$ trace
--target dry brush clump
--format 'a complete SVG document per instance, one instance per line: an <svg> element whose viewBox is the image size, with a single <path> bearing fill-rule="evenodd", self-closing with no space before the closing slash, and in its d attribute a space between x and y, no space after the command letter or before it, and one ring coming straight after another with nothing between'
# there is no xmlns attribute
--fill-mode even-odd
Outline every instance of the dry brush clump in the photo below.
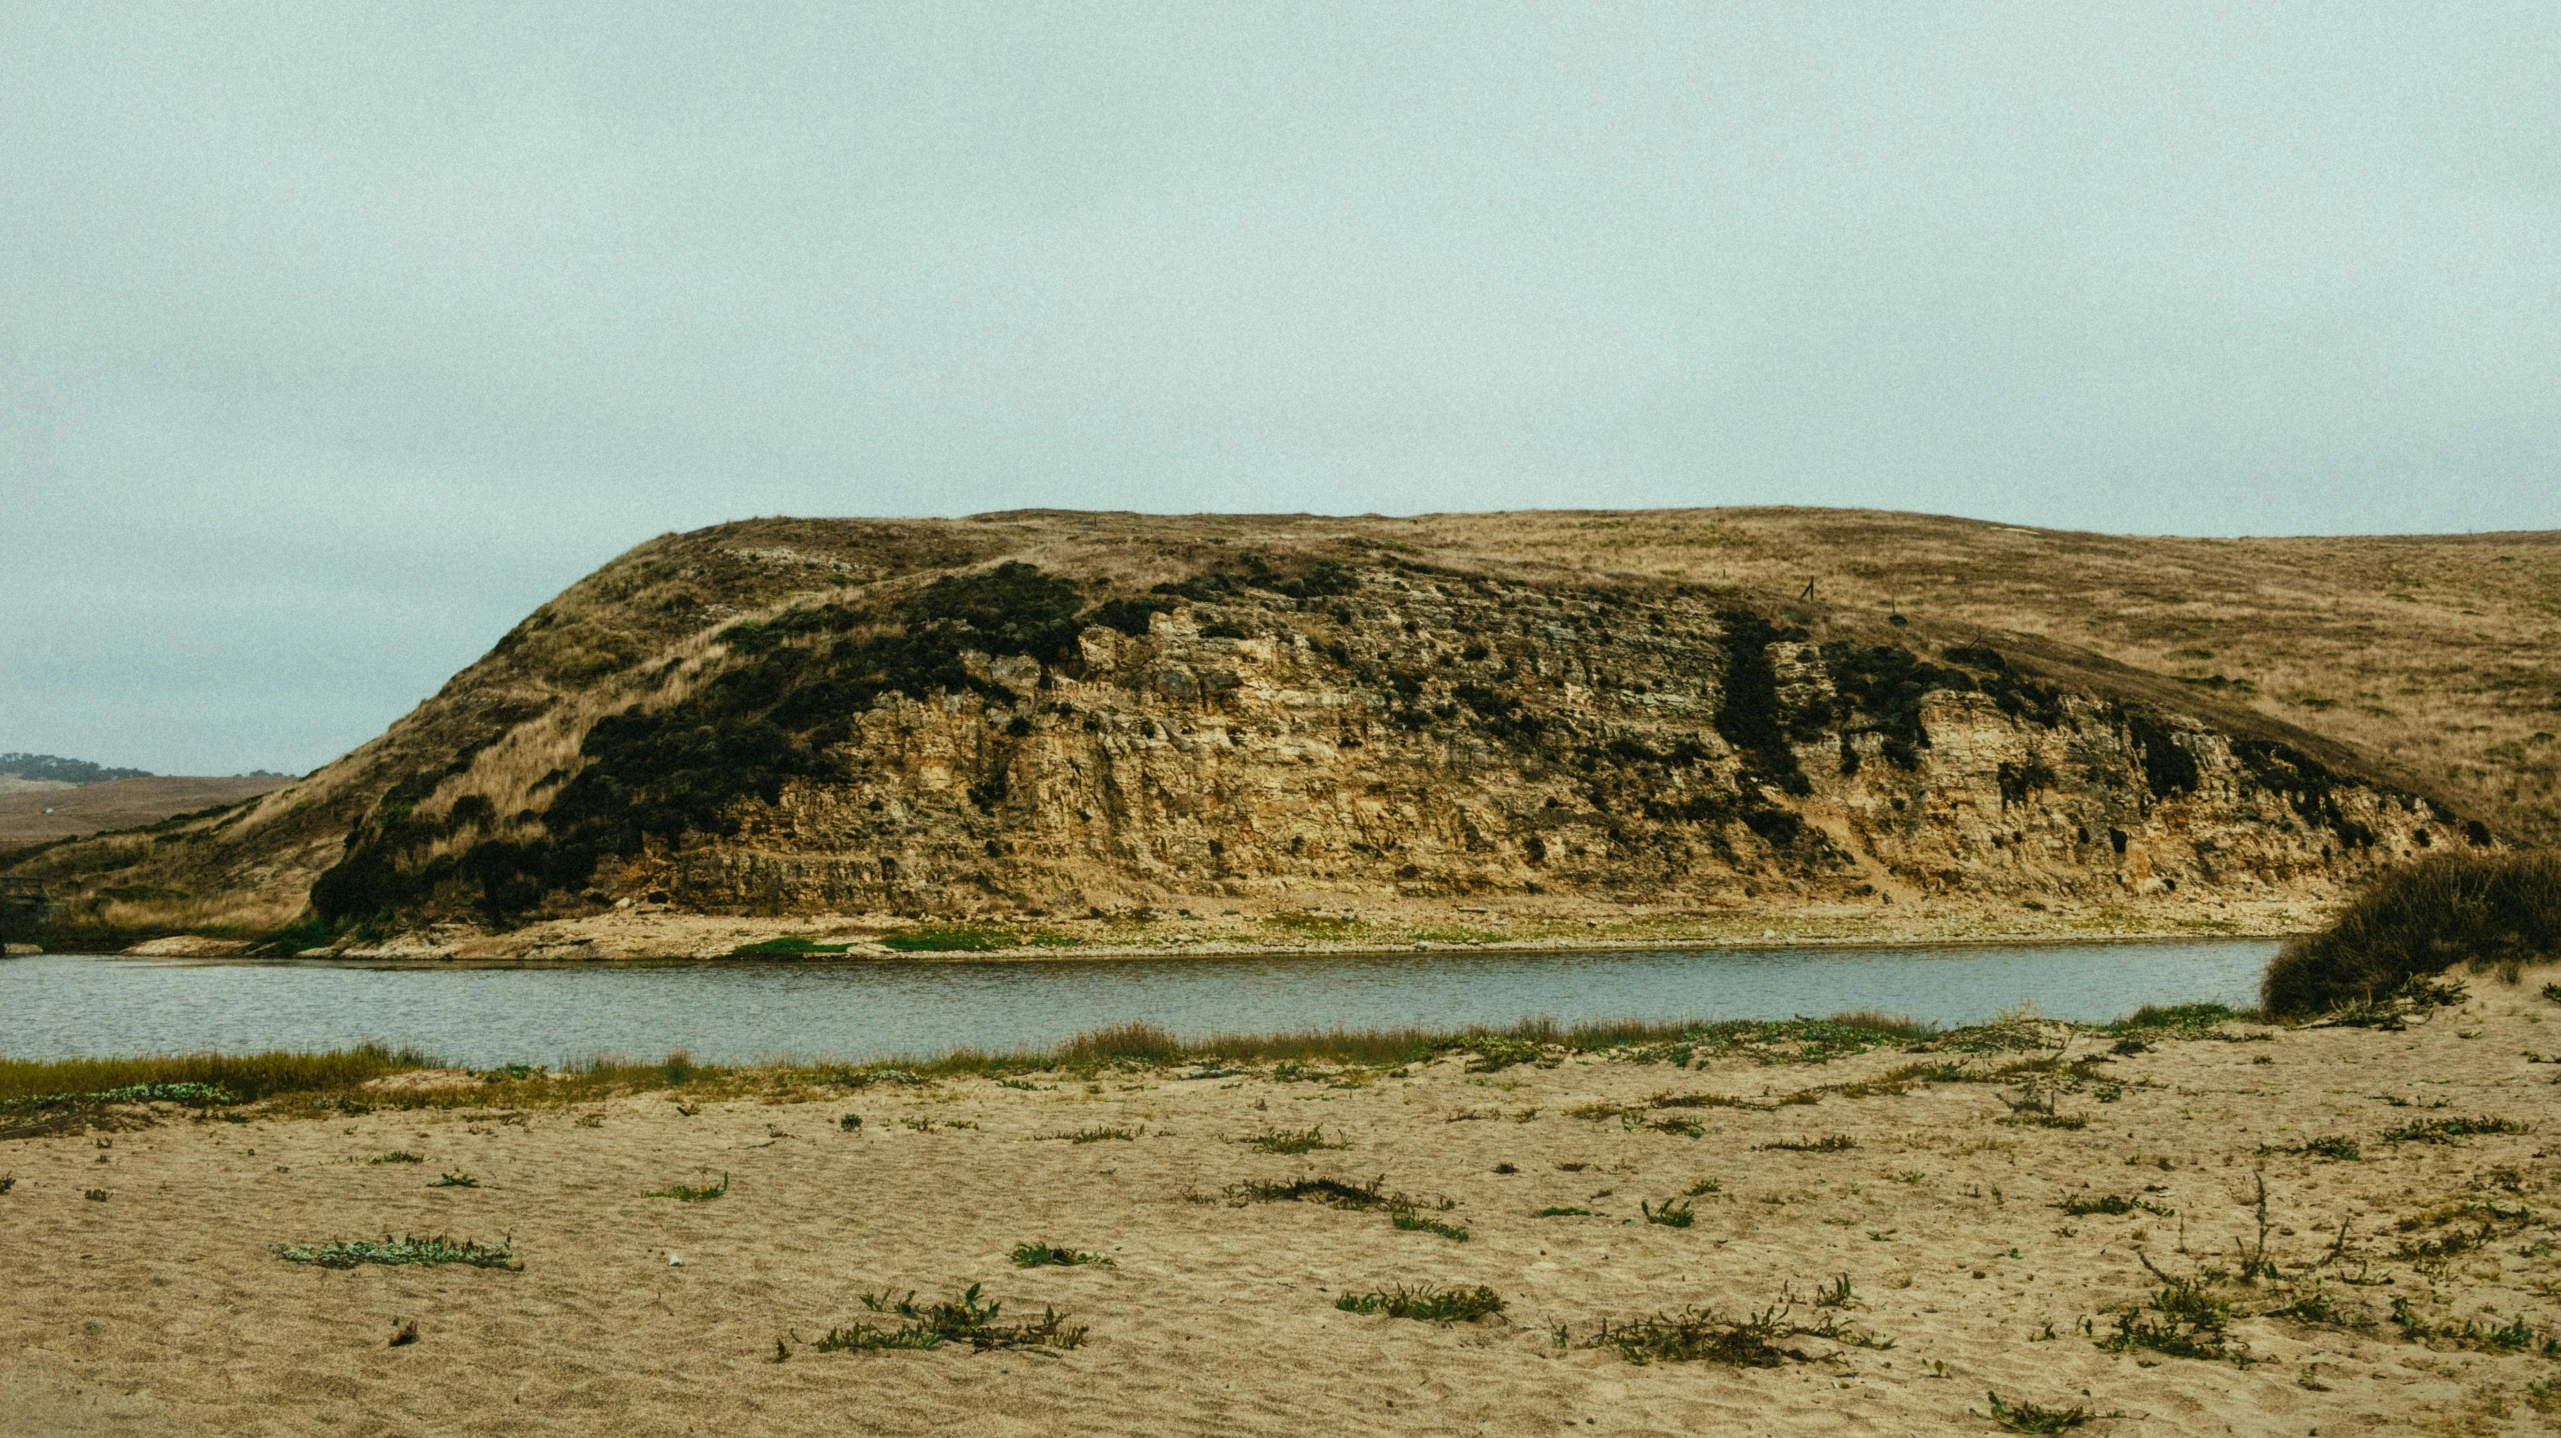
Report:
<svg viewBox="0 0 2561 1438"><path fill-rule="evenodd" d="M2537 852L2442 854L2387 872L2369 885L2326 931L2289 941L2271 964L2262 984L2262 1005L2270 1017L2297 1018L2383 1001L2458 964L2496 972L2513 982L2526 964L2561 957L2561 853Z"/></svg>

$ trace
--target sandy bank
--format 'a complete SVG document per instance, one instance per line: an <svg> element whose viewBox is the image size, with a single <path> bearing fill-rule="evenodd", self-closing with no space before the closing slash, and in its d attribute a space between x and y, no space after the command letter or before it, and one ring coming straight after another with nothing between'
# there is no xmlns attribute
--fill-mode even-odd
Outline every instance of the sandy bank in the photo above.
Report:
<svg viewBox="0 0 2561 1438"><path fill-rule="evenodd" d="M1458 1056L1400 1073L1118 1071L779 1094L682 1108L662 1095L535 1111L381 1109L320 1119L207 1120L1 1144L0 1394L24 1431L99 1433L1309 1433L1985 1432L1987 1397L2105 1413L2085 1433L2549 1432L2561 1363L2482 1336L2495 1325L2561 1334L2561 1232L2551 1224L2561 1007L2539 996L2550 969L2395 1032L2238 1026L2118 1053L2107 1036L2021 1030L2022 1049L1868 1054L1826 1062L1569 1060L1475 1072ZM945 1299L976 1282L1012 1316L1054 1305L1090 1331L1072 1352L824 1352L813 1341L872 1314L859 1296L885 1288ZM1603 1324L1698 1306L1738 1317L1790 1299L1788 1350L1775 1367L1631 1361L1593 1340ZM523 1269L303 1267L279 1259L277 1245L389 1234L511 1239ZM2140 1254L2229 1309L2210 1358L2102 1346L2121 1321L2165 1322ZM1241 1183L1381 1177L1466 1241L1317 1202L1245 1202ZM1415 1283L1488 1287L1506 1301L1500 1317L1452 1326L1338 1311L1342 1295ZM1109 1253L1110 1267L1016 1269L1007 1254L1036 1240ZM2281 1277L2241 1283L2259 1176L2266 1180L2265 1258ZM1996 1082L1873 1081L1918 1064L1982 1074L2038 1060ZM1253 1135L1315 1128L1343 1148L1266 1153ZM697 1204L644 1195L727 1174L726 1196ZM2527 1131L2445 1136L2445 1122L2488 1117ZM2073 1128L2022 1122L2033 1089ZM1667 1199L1695 1214L1687 1228L1642 1221ZM1818 1301L1846 1275L1846 1304Z"/></svg>

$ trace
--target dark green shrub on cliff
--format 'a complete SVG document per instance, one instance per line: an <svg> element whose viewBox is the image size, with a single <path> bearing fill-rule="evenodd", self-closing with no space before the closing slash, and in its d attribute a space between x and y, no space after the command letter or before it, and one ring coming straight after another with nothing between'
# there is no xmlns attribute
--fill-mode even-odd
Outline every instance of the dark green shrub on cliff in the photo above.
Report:
<svg viewBox="0 0 2561 1438"><path fill-rule="evenodd" d="M1868 731L1882 735L1882 756L1899 768L1917 768L1920 750L1931 744L1922 720L1922 702L1928 693L1939 690L1969 691L1976 687L1968 674L1929 663L1902 646L1865 646L1851 641L1835 641L1824 645L1821 653L1840 699L1844 770L1855 769L1856 751L1848 746L1852 735Z"/></svg>
<svg viewBox="0 0 2561 1438"><path fill-rule="evenodd" d="M394 791L350 841L348 856L313 886L313 908L336 926L463 897L492 925L509 926L541 906L547 893L583 888L604 858L639 854L651 840L676 847L692 836L734 834L745 801L775 802L788 782L833 772L827 749L851 736L853 719L884 695L971 691L1010 701L1021 697L970 672L962 656L971 651L1061 661L1073 654L1085 597L1076 582L1016 562L976 574L938 579L889 615L828 604L722 630L728 661L694 693L661 709L635 707L596 722L581 745L589 764L561 786L536 838L482 840L456 853L425 859L421 852L448 836L489 827L489 805L460 801L443 820L421 820L411 812L448 775L467 768L477 748L467 750L442 773L420 773Z"/></svg>
<svg viewBox="0 0 2561 1438"><path fill-rule="evenodd" d="M1771 783L1793 795L1812 793L1791 745L1821 736L1827 717L1791 709L1781 697L1775 666L1768 653L1771 644L1805 638L1803 630L1779 630L1761 616L1745 609L1720 612L1717 618L1723 629L1722 695L1714 720L1716 730Z"/></svg>
<svg viewBox="0 0 2561 1438"><path fill-rule="evenodd" d="M2272 1017L2306 1016L2375 1000L2399 991L2409 980L2440 973L2457 963L2500 970L2511 979L2523 963L2561 956L2561 853L2534 852L2498 854L2444 854L2387 872L2370 885L2326 931L2287 942L2262 980L2262 1005Z"/></svg>

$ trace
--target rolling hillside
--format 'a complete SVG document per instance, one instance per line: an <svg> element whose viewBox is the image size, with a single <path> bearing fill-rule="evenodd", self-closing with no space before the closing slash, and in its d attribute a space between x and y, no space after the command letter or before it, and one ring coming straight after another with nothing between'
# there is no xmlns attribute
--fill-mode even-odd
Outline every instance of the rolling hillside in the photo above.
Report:
<svg viewBox="0 0 2561 1438"><path fill-rule="evenodd" d="M1843 934L2299 925L2372 867L2438 844L2548 843L2560 836L2561 535L2225 541L2112 538L1871 511L1721 510L1342 518L1013 513L946 521L758 520L649 541L568 589L380 738L287 788L203 820L20 853L6 872L47 885L61 935L197 932L493 954L650 952L692 915L724 917L723 936L969 923L1030 935L1178 916L1188 938L1389 937L1447 930L1710 932L1813 915Z"/></svg>

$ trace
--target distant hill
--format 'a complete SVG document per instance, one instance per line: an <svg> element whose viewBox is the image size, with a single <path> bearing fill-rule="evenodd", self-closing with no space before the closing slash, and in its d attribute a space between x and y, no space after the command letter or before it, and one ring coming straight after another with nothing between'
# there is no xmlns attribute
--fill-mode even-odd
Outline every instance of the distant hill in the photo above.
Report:
<svg viewBox="0 0 2561 1438"><path fill-rule="evenodd" d="M232 777L146 776L73 786L0 792L0 851L115 830L142 827L253 798L292 782L288 775L255 775Z"/></svg>
<svg viewBox="0 0 2561 1438"><path fill-rule="evenodd" d="M103 766L92 762L49 755L18 752L0 752L0 777L13 776L23 780L83 785L127 779L154 777L148 770Z"/></svg>
<svg viewBox="0 0 2561 1438"><path fill-rule="evenodd" d="M2296 924L2382 865L2432 849L2561 840L2561 534L2226 540L2102 536L1871 511L1751 509L1360 517L1003 513L953 520L755 520L649 541L568 588L381 737L261 801L154 836L58 846L14 866L104 931L251 930L304 916L295 937L422 932L581 936L648 909L768 919L864 914L945 920L1170 914L1249 927L1393 904L1447 926L1485 910L1597 925L1625 913L1981 913L1998 925Z"/></svg>

